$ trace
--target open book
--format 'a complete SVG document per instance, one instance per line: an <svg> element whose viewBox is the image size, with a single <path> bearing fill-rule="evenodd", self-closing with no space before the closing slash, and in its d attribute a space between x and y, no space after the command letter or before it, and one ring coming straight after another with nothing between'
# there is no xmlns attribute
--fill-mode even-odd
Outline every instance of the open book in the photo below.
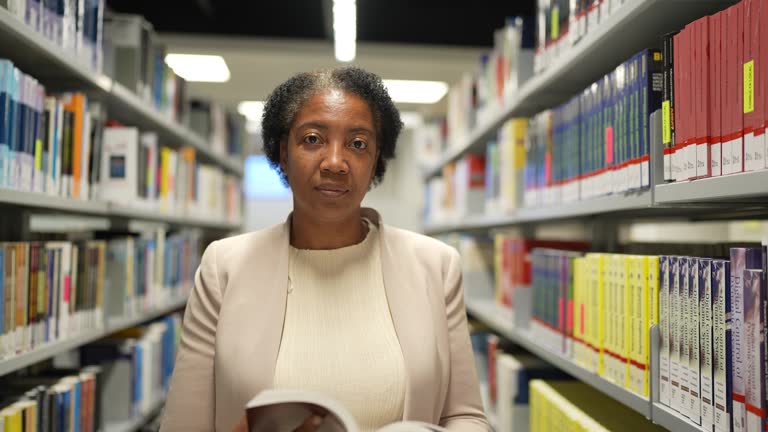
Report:
<svg viewBox="0 0 768 432"><path fill-rule="evenodd" d="M317 432L358 432L359 428L353 416L342 404L324 395L312 392L295 390L267 390L260 393L246 404L246 414L249 432L292 432L301 425L306 419L315 414L325 417ZM448 432L444 428L420 422L403 421L391 424L381 428L376 432Z"/></svg>

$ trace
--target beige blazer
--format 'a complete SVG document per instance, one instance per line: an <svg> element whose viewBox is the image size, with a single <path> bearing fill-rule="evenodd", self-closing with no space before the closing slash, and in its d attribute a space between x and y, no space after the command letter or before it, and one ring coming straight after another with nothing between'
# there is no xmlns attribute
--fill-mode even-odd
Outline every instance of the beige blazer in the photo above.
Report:
<svg viewBox="0 0 768 432"><path fill-rule="evenodd" d="M290 216L286 223L270 228L213 242L205 251L195 278L195 285L185 311L182 335L161 428L162 432L213 431L230 432L244 413L244 405L262 390L271 388L281 339L287 299ZM454 249L434 239L382 224L376 211L364 208L364 215L379 226L382 268L387 299L406 367L406 389L403 420L416 420L442 425L453 431L490 431L483 413L475 367L468 331L462 290L460 256Z"/></svg>

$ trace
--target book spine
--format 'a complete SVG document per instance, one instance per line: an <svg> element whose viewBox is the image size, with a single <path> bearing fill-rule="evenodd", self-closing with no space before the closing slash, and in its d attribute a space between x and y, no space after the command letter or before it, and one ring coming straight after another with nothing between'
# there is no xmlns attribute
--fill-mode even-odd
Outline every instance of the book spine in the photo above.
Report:
<svg viewBox="0 0 768 432"><path fill-rule="evenodd" d="M700 258L699 263L699 302L700 324L700 377L701 399L701 424L703 429L713 430L714 424L713 405L714 401L713 396L714 389L713 374L713 312L712 259Z"/></svg>
<svg viewBox="0 0 768 432"><path fill-rule="evenodd" d="M680 327L680 399L679 404L681 413L690 418L690 361L691 357L690 352L691 345L690 336L691 317L689 293L689 257L680 257L679 260L680 298L681 316L683 322Z"/></svg>
<svg viewBox="0 0 768 432"><path fill-rule="evenodd" d="M765 398L764 379L765 374L764 351L765 320L763 305L764 299L763 280L764 276L762 268L758 269L745 268L743 277L744 289L744 321L743 333L744 340L745 380L746 430L760 432L765 424Z"/></svg>
<svg viewBox="0 0 768 432"><path fill-rule="evenodd" d="M670 261L670 257L665 255L659 257L660 274L659 293L659 333L660 337L659 372L659 395L661 403L671 407L670 393L671 391L670 372L670 359L671 317L673 317L671 307L671 297L670 274L671 274Z"/></svg>
<svg viewBox="0 0 768 432"><path fill-rule="evenodd" d="M670 319L670 336L669 340L670 348L670 381L671 385L670 398L671 406L677 411L682 412L681 401L681 382L682 378L681 363L681 342L683 321L679 319ZM680 257L674 256L670 256L670 272L671 280L670 305L671 317L682 317L681 299L680 292Z"/></svg>
<svg viewBox="0 0 768 432"><path fill-rule="evenodd" d="M690 395L689 402L689 417L694 424L701 424L701 405L700 382L700 330L699 295L699 259L692 256L689 260L688 284L689 318L689 334L688 338L689 350L689 391Z"/></svg>
<svg viewBox="0 0 768 432"><path fill-rule="evenodd" d="M721 125L722 97L721 93L722 71L721 65L722 61L721 34L722 27L721 22L722 18L722 14L715 14L710 17L709 24L709 103L708 134L710 138L710 176L720 176L722 173L721 169L722 165L721 156L722 140Z"/></svg>

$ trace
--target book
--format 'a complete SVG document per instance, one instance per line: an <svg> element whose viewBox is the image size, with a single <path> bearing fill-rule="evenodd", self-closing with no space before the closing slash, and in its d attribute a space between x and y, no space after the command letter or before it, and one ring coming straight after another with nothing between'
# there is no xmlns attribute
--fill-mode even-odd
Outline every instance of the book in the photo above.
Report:
<svg viewBox="0 0 768 432"><path fill-rule="evenodd" d="M669 345L670 353L669 367L670 375L670 406L679 412L683 409L681 403L682 398L681 381L682 381L681 350L682 328L684 325L681 319L672 319L670 323ZM671 285L670 298L670 317L682 317L682 302L680 276L680 257L674 256L669 256Z"/></svg>
<svg viewBox="0 0 768 432"><path fill-rule="evenodd" d="M731 278L731 318L733 352L732 371L733 382L732 386L733 412L733 427L735 431L746 430L746 407L745 403L746 391L746 374L748 365L745 357L747 346L744 331L745 309L744 310L745 291L744 278L745 270L762 270L762 248L739 248L731 248L730 252Z"/></svg>
<svg viewBox="0 0 768 432"><path fill-rule="evenodd" d="M765 312L764 305L766 293L765 275L762 268L758 269L745 268L743 277L744 297L744 320L743 327L745 375L745 419L747 431L761 431L765 423L765 402L766 398L765 379Z"/></svg>
<svg viewBox="0 0 768 432"><path fill-rule="evenodd" d="M660 272L659 301L659 380L659 396L661 403L671 407L670 356L671 329L673 325L671 305L671 277L670 256L659 256Z"/></svg>
<svg viewBox="0 0 768 432"><path fill-rule="evenodd" d="M688 374L689 400L688 411L690 420L696 424L701 424L700 363L700 327L701 323L700 314L699 284L700 276L699 257L690 257L688 260L688 308L689 312L688 339L689 351Z"/></svg>
<svg viewBox="0 0 768 432"><path fill-rule="evenodd" d="M713 366L715 354L715 348L713 338L713 294L712 259L699 258L699 280L698 284L699 292L699 310L700 318L699 333L700 341L699 345L701 404L701 425L703 429L713 430L714 424L714 383Z"/></svg>
<svg viewBox="0 0 768 432"><path fill-rule="evenodd" d="M356 421L350 412L338 402L326 396L316 392L293 390L266 390L259 393L246 404L245 409L249 431L261 431L265 430L282 431L290 431L294 430L303 424L305 420L316 414L324 417L317 431L330 432L354 432L359 430ZM399 422L377 429L381 432L413 431L426 432L431 431L435 432L447 430L438 426L417 422Z"/></svg>

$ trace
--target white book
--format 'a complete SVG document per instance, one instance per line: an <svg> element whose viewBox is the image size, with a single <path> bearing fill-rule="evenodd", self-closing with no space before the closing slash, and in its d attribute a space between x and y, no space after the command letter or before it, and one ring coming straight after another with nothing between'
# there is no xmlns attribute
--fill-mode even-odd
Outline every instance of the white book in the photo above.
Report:
<svg viewBox="0 0 768 432"><path fill-rule="evenodd" d="M765 321L764 317L765 297L763 281L763 271L759 269L744 269L744 318L743 331L745 371L746 431L751 432L763 432L765 417L765 391L764 387L765 375L764 353Z"/></svg>
<svg viewBox="0 0 768 432"><path fill-rule="evenodd" d="M746 390L746 380L743 325L744 321L744 271L746 267L746 252L744 248L731 248L731 323L732 347L732 370L733 428L734 432L742 432L746 430L746 409L744 401Z"/></svg>
<svg viewBox="0 0 768 432"><path fill-rule="evenodd" d="M245 412L249 431L256 431L267 430L279 432L296 430L300 426L316 412L327 412L317 432L356 432L360 429L350 411L339 402L321 393L297 390L265 390L258 394L245 405ZM442 432L447 430L434 425L419 422L405 421L391 424L377 430L377 432Z"/></svg>
<svg viewBox="0 0 768 432"><path fill-rule="evenodd" d="M671 406L680 413L682 409L681 404L681 383L682 375L680 362L681 346L681 336L683 324L682 319L673 319L670 322L670 379L671 386L670 397ZM670 309L672 317L682 317L681 311L680 292L679 261L680 257L674 256L670 256L670 274L672 282L670 294Z"/></svg>
<svg viewBox="0 0 768 432"><path fill-rule="evenodd" d="M681 313L682 323L680 331L680 381L679 404L680 412L687 417L690 415L690 404L689 400L690 396L690 340L689 342L691 321L689 294L689 257L679 257L680 299Z"/></svg>
<svg viewBox="0 0 768 432"><path fill-rule="evenodd" d="M714 412L714 429L718 432L729 432L731 428L732 402L731 396L732 376L732 350L730 320L730 262L726 260L713 260L712 264L713 312L713 342Z"/></svg>
<svg viewBox="0 0 768 432"><path fill-rule="evenodd" d="M659 311L659 333L660 337L659 374L660 391L659 395L661 403L667 406L671 406L670 401L670 393L671 389L670 378L670 324L671 320L670 299L670 256L660 256L660 274Z"/></svg>
<svg viewBox="0 0 768 432"><path fill-rule="evenodd" d="M714 422L714 387L713 364L714 355L713 350L713 312L712 259L700 258L699 263L699 302L700 324L699 330L700 340L700 373L701 407L701 428L709 431L713 430Z"/></svg>
<svg viewBox="0 0 768 432"><path fill-rule="evenodd" d="M131 127L110 127L104 129L101 168L101 175L99 191L101 200L116 202L127 205L134 203L139 200L138 191L138 162L139 132L137 128Z"/></svg>
<svg viewBox="0 0 768 432"><path fill-rule="evenodd" d="M689 417L694 424L700 424L701 420L700 393L700 335L699 331L700 327L699 300L699 259L692 256L689 260L689 279L688 288L689 316L688 322L689 368L688 382L689 386L689 403L688 407Z"/></svg>

